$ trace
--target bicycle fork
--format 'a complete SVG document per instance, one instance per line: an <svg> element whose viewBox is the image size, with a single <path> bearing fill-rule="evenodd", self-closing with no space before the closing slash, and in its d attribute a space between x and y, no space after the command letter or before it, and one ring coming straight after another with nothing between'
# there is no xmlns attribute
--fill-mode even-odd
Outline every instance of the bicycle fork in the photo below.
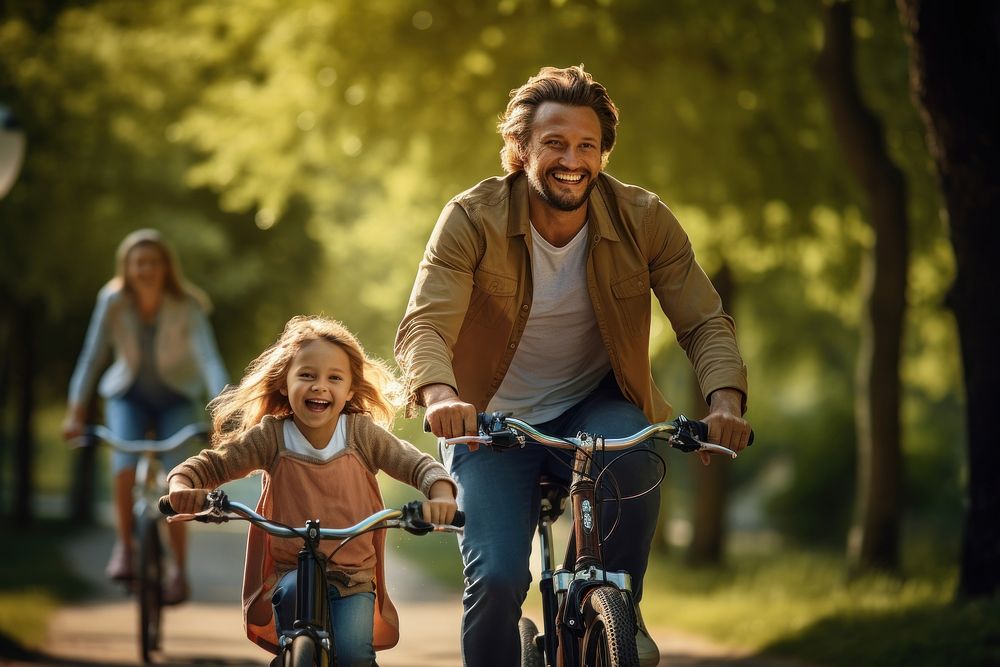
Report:
<svg viewBox="0 0 1000 667"><path fill-rule="evenodd" d="M551 495L543 498L538 530L543 569L540 584L544 618L544 652L547 665L562 665L577 664L580 658L577 638L583 636L583 604L590 591L599 586L612 585L625 597L631 607L631 576L627 571L609 572L605 570L599 540L601 527L595 482L589 474L594 448L592 442L588 446L579 448L574 456L573 473L569 493L572 510L575 559L572 563L572 570L565 568L573 554L567 554L567 563L561 569L555 569L552 547L551 523L561 510L550 516L545 511L547 501L551 511Z"/></svg>

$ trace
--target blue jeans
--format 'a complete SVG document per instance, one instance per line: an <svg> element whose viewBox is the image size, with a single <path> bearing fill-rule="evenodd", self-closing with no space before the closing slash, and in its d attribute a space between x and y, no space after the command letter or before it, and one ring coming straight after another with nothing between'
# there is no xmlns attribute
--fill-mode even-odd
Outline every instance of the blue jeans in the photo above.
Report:
<svg viewBox="0 0 1000 667"><path fill-rule="evenodd" d="M334 647L338 665L344 665L348 667L368 667L375 664L375 653L373 647L375 593L358 593L342 597L334 586L328 588L330 631L334 640ZM276 625L279 635L285 630L291 630L295 617L296 579L297 572L293 570L283 575L276 585L272 597Z"/></svg>
<svg viewBox="0 0 1000 667"><path fill-rule="evenodd" d="M459 489L458 505L466 514L465 532L459 539L463 559L466 585L463 601L462 646L464 664L471 667L498 666L507 667L519 665L519 640L516 626L530 582L529 557L540 506L539 476L545 474L568 482L571 476L572 453L529 444L525 448L497 451L483 447L471 453L465 445L455 446L446 461ZM650 493L638 499L623 502L621 515L617 517L618 502L605 502L601 507L602 536L618 517L618 524L602 548L607 571L625 570L631 574L636 599L641 598L643 580L659 508L659 487L655 487ZM622 397L612 375L584 400L555 419L535 427L550 435L574 436L580 431L615 437L630 435L650 424L639 408ZM611 467L623 497L636 494L653 487L662 469L654 455L644 452L627 455ZM619 456L620 452L594 456L599 466ZM649 447L648 441L637 447Z"/></svg>
<svg viewBox="0 0 1000 667"><path fill-rule="evenodd" d="M176 401L164 406L153 405L128 393L123 397L108 399L105 404L105 421L109 430L124 440L137 440L146 439L151 430L155 439L165 439L171 436L182 428L198 421L198 417L195 403L185 399ZM112 472L116 474L128 468L135 468L140 455L114 450L112 454ZM172 468L186 459L191 454L186 447L182 446L171 451L160 454L159 458L165 470L169 472Z"/></svg>

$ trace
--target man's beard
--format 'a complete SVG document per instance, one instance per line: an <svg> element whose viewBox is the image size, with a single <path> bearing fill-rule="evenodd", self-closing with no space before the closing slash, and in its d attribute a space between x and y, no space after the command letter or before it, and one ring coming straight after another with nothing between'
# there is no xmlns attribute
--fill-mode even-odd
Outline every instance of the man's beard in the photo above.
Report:
<svg viewBox="0 0 1000 667"><path fill-rule="evenodd" d="M597 183L597 179L593 178L585 191L578 200L570 197L560 195L550 189L547 180L541 181L532 173L528 173L529 184L542 201L558 210L566 212L571 212L577 210L587 202L591 192Z"/></svg>

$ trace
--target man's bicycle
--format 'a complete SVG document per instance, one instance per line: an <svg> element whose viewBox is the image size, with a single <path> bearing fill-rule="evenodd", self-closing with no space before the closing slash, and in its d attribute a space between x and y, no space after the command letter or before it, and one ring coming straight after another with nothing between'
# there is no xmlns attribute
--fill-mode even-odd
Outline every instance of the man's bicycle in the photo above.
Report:
<svg viewBox="0 0 1000 667"><path fill-rule="evenodd" d="M140 454L133 487L134 579L126 583L136 596L139 614L139 640L141 657L144 664L152 663L152 653L160 648L162 620L164 573L167 541L162 533L163 517L157 509L157 500L166 490L166 472L159 463L157 455L174 450L204 435L208 428L202 424L189 424L164 440L123 440L105 426L97 425L86 427L84 436L73 441L78 446L85 446L88 440L97 439L120 451Z"/></svg>
<svg viewBox="0 0 1000 667"><path fill-rule="evenodd" d="M279 638L279 655L274 665L285 667L327 667L337 664L335 649L336 644L329 621L328 588L325 565L326 557L318 550L321 540L341 540L338 549L357 536L380 529L399 528L419 536L432 532L460 532L465 520L464 513L457 512L451 525L435 525L423 521L421 501L413 501L399 509L384 509L345 529L321 528L319 520L308 520L304 527L294 527L270 521L242 503L230 501L224 491L218 489L208 494L205 509L195 514L175 514L166 496L159 500L159 510L168 516L168 521L198 521L206 523L223 523L232 520L245 520L275 537L301 539L303 545L298 555L296 577L295 619L290 628L282 628Z"/></svg>
<svg viewBox="0 0 1000 667"><path fill-rule="evenodd" d="M723 446L707 442L707 424L680 417L674 421L653 424L630 436L615 439L584 433L568 438L546 435L525 422L499 413L480 413L479 418L479 435L444 439L444 446L473 443L500 449L522 447L528 443L573 451L572 480L569 488L544 476L541 480L541 505L538 526L542 572L539 585L542 599L543 633L530 618L522 617L519 622L522 667L564 666L607 667L639 667L636 643L637 607L632 595L631 575L623 571L609 572L603 568L602 542L608 537L600 534L600 503L596 489L617 488L607 467L596 475L592 473L594 453L622 451L647 440L656 439L684 452L707 452L735 457L735 452ZM562 567L556 568L551 524L564 512L567 497L570 501L573 526L573 550L568 553Z"/></svg>

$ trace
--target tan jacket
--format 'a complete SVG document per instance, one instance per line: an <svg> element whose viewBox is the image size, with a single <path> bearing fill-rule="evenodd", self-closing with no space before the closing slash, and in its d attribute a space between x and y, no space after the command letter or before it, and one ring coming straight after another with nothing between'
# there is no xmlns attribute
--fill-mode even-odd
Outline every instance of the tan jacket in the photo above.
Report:
<svg viewBox="0 0 1000 667"><path fill-rule="evenodd" d="M379 469L427 494L437 480L452 481L439 462L374 423L368 416L352 414L346 417L348 446L330 460L320 463L287 451L283 435L283 419L267 417L241 441L216 449L207 449L171 470L170 477L181 476L194 488L212 488L262 469L262 494L256 511L269 519L297 527L304 525L307 519L320 519L322 527L337 528L353 525L384 507L375 476ZM282 573L295 569L301 541L268 536L261 528L249 527L243 589L244 618L248 639L273 652L278 648L269 593ZM390 648L398 642L398 615L388 595L384 575L385 531L376 531L353 539L328 562L330 582L344 595L375 590L376 597L373 644L376 650ZM328 557L339 542L326 540L319 547Z"/></svg>
<svg viewBox="0 0 1000 667"><path fill-rule="evenodd" d="M526 324L532 302L527 178L521 172L502 178L489 178L447 203L428 242L395 343L395 356L405 375L412 410L419 387L435 383L451 385L463 399L483 411L503 380ZM706 399L715 389L734 388L747 395L746 370L737 346L733 321L724 311L716 290L695 260L689 239L670 210L652 193L602 174L589 199L590 240L586 279L593 307L615 376L625 397L641 408L648 419L655 422L668 418L672 409L652 382L648 353L652 291L673 326L679 342L690 359Z"/></svg>

